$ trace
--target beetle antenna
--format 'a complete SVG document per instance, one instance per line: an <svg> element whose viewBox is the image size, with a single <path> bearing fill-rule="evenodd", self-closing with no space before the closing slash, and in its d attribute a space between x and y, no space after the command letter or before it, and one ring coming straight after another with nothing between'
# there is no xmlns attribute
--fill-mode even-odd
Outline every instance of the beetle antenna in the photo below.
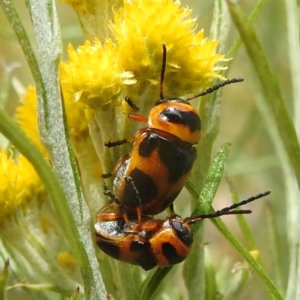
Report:
<svg viewBox="0 0 300 300"><path fill-rule="evenodd" d="M163 93L163 87L164 77L166 65L166 47L163 43L163 56L161 72L160 79L160 99L163 99L164 98Z"/></svg>
<svg viewBox="0 0 300 300"><path fill-rule="evenodd" d="M235 83L243 82L245 80L242 78L231 78L233 79L228 79L224 81L222 81L209 88L198 94L196 94L184 100L189 101L196 98L201 97L214 92L223 87L230 84Z"/></svg>
<svg viewBox="0 0 300 300"><path fill-rule="evenodd" d="M225 215L249 214L253 211L249 210L234 210L237 208L251 202L264 197L270 194L271 192L272 191L267 191L257 195L241 201L230 206L214 212L212 213L206 214L190 217L184 219L184 222L186 222L189 224L193 224L203 219L214 218L219 217Z"/></svg>

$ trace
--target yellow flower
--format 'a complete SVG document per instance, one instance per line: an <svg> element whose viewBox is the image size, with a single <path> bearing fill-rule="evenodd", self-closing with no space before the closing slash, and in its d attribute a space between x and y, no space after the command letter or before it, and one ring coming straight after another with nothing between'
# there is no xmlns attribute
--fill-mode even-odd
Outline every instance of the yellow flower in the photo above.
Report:
<svg viewBox="0 0 300 300"><path fill-rule="evenodd" d="M22 100L21 105L17 107L15 117L17 121L20 125L22 129L40 150L41 150L45 157L49 156L46 149L43 145L40 140L38 129L37 108L37 97L35 87L29 86L26 91L26 93L22 96Z"/></svg>
<svg viewBox="0 0 300 300"><path fill-rule="evenodd" d="M87 105L79 101L75 102L73 99L73 95L72 95L68 92L68 88L63 84L62 83L62 87L66 112L67 116L68 125L70 136L74 139L72 140L77 140L81 138L79 137L86 137L88 134L88 121L85 116L85 110L87 109Z"/></svg>
<svg viewBox="0 0 300 300"><path fill-rule="evenodd" d="M1 196L0 198L1 206L0 215L0 220L3 221L3 220L16 212L17 208L33 200L39 199L40 197L45 191L44 187L40 179L31 164L21 154L17 158L17 163L13 158L12 152L6 153L6 149L2 148L0 151L0 182L1 180L0 191Z"/></svg>
<svg viewBox="0 0 300 300"><path fill-rule="evenodd" d="M57 255L57 261L60 266L65 269L74 269L75 265L76 267L76 262L73 256L68 252L59 252Z"/></svg>
<svg viewBox="0 0 300 300"><path fill-rule="evenodd" d="M93 108L106 105L117 99L121 92L122 77L131 77L131 74L121 71L118 66L118 52L111 40L107 41L103 46L98 39L94 39L93 45L89 40L82 46L78 47L76 52L70 44L68 48L69 62L61 64L61 81L64 86L66 92L72 95L72 100L81 102L87 104Z"/></svg>
<svg viewBox="0 0 300 300"><path fill-rule="evenodd" d="M17 121L21 126L22 130L26 133L39 149L43 152L44 156L48 158L49 156L46 149L43 145L40 140L38 129L37 106L37 100L36 89L32 86L28 86L27 90L25 95L24 93L21 105L17 107L15 116ZM67 89L62 86L64 93L64 98L69 128L70 133L73 138L77 139L83 135L87 135L88 128L88 124L86 120L84 112L87 106L84 104L79 102L75 102L70 100L72 97L67 93Z"/></svg>
<svg viewBox="0 0 300 300"><path fill-rule="evenodd" d="M164 87L167 96L171 97L183 95L196 92L206 87L210 81L217 77L222 77L216 72L218 68L217 64L224 56L216 53L217 41L208 41L204 36L204 31L196 32L196 22L191 16L191 10L181 7L179 1L165 0L124 0L124 7L118 10L111 25L112 31L116 38L119 50L120 64L120 68L133 73L138 82L138 84L128 88L130 96L136 94L142 94L145 87L150 84L155 86L156 93L158 96L158 86L162 62L162 45L165 44L167 48L167 63L165 76Z"/></svg>

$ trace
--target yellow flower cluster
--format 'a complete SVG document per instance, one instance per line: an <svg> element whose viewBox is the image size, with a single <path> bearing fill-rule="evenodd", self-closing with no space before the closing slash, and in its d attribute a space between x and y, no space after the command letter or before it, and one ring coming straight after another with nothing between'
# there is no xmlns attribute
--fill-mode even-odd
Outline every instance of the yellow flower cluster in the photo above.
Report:
<svg viewBox="0 0 300 300"><path fill-rule="evenodd" d="M147 106L151 105L157 100L162 62L162 45L165 44L167 49L167 62L164 85L165 97L179 97L187 94L200 92L215 78L223 78L218 72L217 63L223 60L223 55L216 54L217 41L208 41L203 31L196 32L196 20L191 17L191 10L181 7L180 1L164 0L123 0L123 6L114 12L114 19L109 22L113 40L108 40L102 44L99 40L95 39L94 44L88 41L75 51L70 45L68 49L69 61L61 65L61 78L64 85L69 87L69 91L73 98L94 107L105 104L118 99L118 95L125 95L138 101L139 106L144 102L151 102ZM113 104L118 106L118 100Z"/></svg>
<svg viewBox="0 0 300 300"><path fill-rule="evenodd" d="M200 90L207 86L207 83L216 77L221 77L216 72L216 63L220 61L224 56L216 54L217 41L207 41L203 31L196 32L196 22L191 16L191 10L181 7L179 1L165 0L128 0L124 2L124 7L115 13L114 19L111 23L111 27L118 44L120 64L123 69L133 72L136 79L142 83L146 81L156 85L159 81L159 76L161 68L162 56L162 44L165 44L167 48L167 63L164 86L167 93L169 89L169 96L180 96Z"/></svg>
<svg viewBox="0 0 300 300"><path fill-rule="evenodd" d="M0 201L1 210L0 211L0 220L2 221L6 218L15 213L17 208L27 203L32 200L36 200L45 192L44 187L40 179L31 164L21 155L17 156L17 161L14 160L12 152L8 150L8 155L5 148L0 150L0 176L1 180L0 191L1 196Z"/></svg>
<svg viewBox="0 0 300 300"><path fill-rule="evenodd" d="M17 121L20 125L23 131L27 134L37 147L41 150L45 157L49 157L47 151L41 142L39 136L38 130L37 107L37 100L36 89L32 86L28 86L26 92L22 97L22 105L17 107L15 117Z"/></svg>
<svg viewBox="0 0 300 300"><path fill-rule="evenodd" d="M104 146L104 142L111 138L120 138L131 130L127 123L126 108L120 105L125 96L129 96L138 106L148 110L158 98L160 75L162 63L162 46L166 44L167 52L167 58L164 85L164 91L165 97L180 97L188 94L200 92L215 78L220 78L218 63L223 60L223 55L216 53L217 41L208 41L204 36L204 31L196 31L196 23L191 14L191 10L181 7L180 1L164 0L124 0L121 8L116 9L113 20L109 22L112 39L100 40L95 37L93 41L87 41L75 50L70 44L68 48L68 61L61 64L60 75L69 128L73 141L79 141L81 136L87 137L91 135L93 143L100 158L103 167L106 160L114 161L114 158L109 157ZM22 128L48 158L47 152L39 140L36 111L37 98L35 88L29 87L24 98L24 102L17 110L16 117ZM83 6L92 5L92 2L68 1L80 10ZM83 144L78 144L75 151L77 159L82 156L81 149L85 149ZM87 110L91 108L95 111L91 114ZM90 130L92 121L94 130ZM94 118L87 118L90 114ZM88 140L83 138L81 142ZM95 161L93 166L99 162ZM107 169L111 168L110 164Z"/></svg>
<svg viewBox="0 0 300 300"><path fill-rule="evenodd" d="M37 109L37 96L35 87L31 86L28 86L24 95L22 95L22 104L17 107L15 117L17 121L20 125L22 129L30 138L35 144L43 153L46 158L49 158L48 152L41 142L39 136L38 128ZM84 112L87 106L83 103L79 102L70 101L71 97L67 92L67 88L63 87L64 93L64 97L68 122L70 133L73 138L76 138L81 135L87 133L88 123L85 117Z"/></svg>
<svg viewBox="0 0 300 300"><path fill-rule="evenodd" d="M69 62L61 64L61 81L64 87L64 91L73 96L73 102L79 101L88 105L94 108L99 106L104 106L117 99L121 92L122 78L131 77L131 74L120 71L118 64L118 50L111 40L109 40L103 45L96 37L94 42L87 41L83 46L78 47L76 52L70 44L68 48Z"/></svg>

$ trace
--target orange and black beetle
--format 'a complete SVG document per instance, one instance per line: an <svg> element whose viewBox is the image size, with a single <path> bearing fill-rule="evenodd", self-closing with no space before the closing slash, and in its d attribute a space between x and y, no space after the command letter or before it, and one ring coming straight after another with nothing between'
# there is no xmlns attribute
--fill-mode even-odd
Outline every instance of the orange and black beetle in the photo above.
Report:
<svg viewBox="0 0 300 300"><path fill-rule="evenodd" d="M258 195L209 214L194 216L183 219L179 215L174 215L164 220L155 220L148 216L142 215L140 223L136 218L129 218L128 226L120 213L118 205L114 203L107 205L98 212L97 217L98 221L95 226L96 243L103 252L116 259L125 262L141 266L144 270L150 270L156 266L165 267L182 262L187 256L191 250L193 239L193 234L190 225L208 218L215 218L223 215L236 214L246 214L252 212L249 210L235 210L236 208L263 197L270 194L270 190Z"/></svg>
<svg viewBox="0 0 300 300"><path fill-rule="evenodd" d="M113 185L113 194L116 195L115 200L119 203L125 219L127 220L126 214L133 212L137 212L138 220L141 221L141 214L155 215L170 207L172 213L174 213L172 204L175 199L182 189L195 160L197 155L197 151L195 145L200 141L201 127L201 123L200 118L196 110L192 107L188 101L212 92L227 84L244 81L242 79L236 78L222 82L203 92L187 99L173 98L164 98L163 93L163 84L166 62L166 48L163 44L163 59L160 83L160 98L151 110L148 119L135 114L131 114L131 118L142 122L148 122L148 127L138 130L134 137L114 142L108 142L104 145L111 147L123 144L129 142L133 142L132 150L130 154L126 154L119 159L113 171L107 174L103 174L101 178L106 178L113 175L115 177ZM130 99L125 99L133 109L137 109Z"/></svg>

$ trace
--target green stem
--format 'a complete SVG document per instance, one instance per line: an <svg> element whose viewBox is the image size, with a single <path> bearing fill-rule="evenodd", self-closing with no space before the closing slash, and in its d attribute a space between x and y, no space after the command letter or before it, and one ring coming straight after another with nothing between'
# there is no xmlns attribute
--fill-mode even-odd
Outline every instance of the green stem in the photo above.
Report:
<svg viewBox="0 0 300 300"><path fill-rule="evenodd" d="M52 159L52 164L58 176L56 177L51 167L44 159L40 153L18 127L1 112L1 118L0 129L34 166L44 183L59 217L69 243L80 269L85 289L85 295L87 299L106 299L106 293L97 262L90 229L90 215L82 194L75 162L68 137L61 101L58 74L58 68L61 52L61 43L58 23L54 1L28 1L27 5L30 7L31 18L34 26L38 48L40 64L38 63L21 21L11 1L7 0L1 0L2 7L21 45L30 67L37 86L39 115L39 127L43 141L47 147Z"/></svg>
<svg viewBox="0 0 300 300"><path fill-rule="evenodd" d="M267 287L273 295L275 299L282 300L284 299L277 288L264 269L253 257L249 252L238 240L227 228L226 226L220 218L215 218L217 219L211 219L211 221L218 229L222 234L236 249L258 274L265 283Z"/></svg>
<svg viewBox="0 0 300 300"><path fill-rule="evenodd" d="M151 275L147 277L142 286L140 296L140 300L150 300L154 299L155 295L156 292L161 285L163 281L163 280L171 270L172 270L173 266L169 267L163 268L158 268L152 276Z"/></svg>

